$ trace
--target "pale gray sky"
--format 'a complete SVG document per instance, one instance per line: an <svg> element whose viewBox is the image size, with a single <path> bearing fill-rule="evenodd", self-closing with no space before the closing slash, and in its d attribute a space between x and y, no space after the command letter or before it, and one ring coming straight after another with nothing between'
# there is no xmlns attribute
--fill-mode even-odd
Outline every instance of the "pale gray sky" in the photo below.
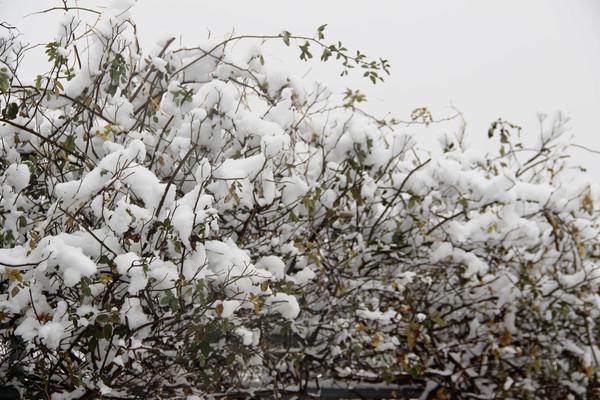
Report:
<svg viewBox="0 0 600 400"><path fill-rule="evenodd" d="M600 149L600 0L418 0L405 1L305 0L301 2L274 0L204 2L196 0L139 0L133 12L143 44L149 46L158 38L167 35L180 35L186 44L206 38L209 29L213 35L223 35L234 29L240 33L271 34L286 30L300 34L312 34L319 25L328 23L327 36L370 55L390 59L393 74L384 84L373 86L358 75L340 79L338 66L321 66L316 63L304 64L297 60L297 54L279 50L275 54L301 75L310 70L308 77L327 83L333 91L340 92L347 87L359 88L369 96L370 109L382 114L389 113L407 120L411 110L419 106L428 106L437 118L450 114L450 103L462 111L467 119L469 135L478 146L483 146L489 122L500 117L522 125L526 134L537 134L536 112L541 111L550 114L559 109L572 117L571 127L578 143ZM51 40L56 30L47 16L22 17L32 12L61 2L34 0L0 0L0 18L19 27L29 41L38 42ZM593 175L600 180L600 157L578 151L577 156L589 169L596 169ZM441 129L453 129L448 125L420 131L419 135L433 135ZM87 0L85 4L106 5L107 1Z"/></svg>

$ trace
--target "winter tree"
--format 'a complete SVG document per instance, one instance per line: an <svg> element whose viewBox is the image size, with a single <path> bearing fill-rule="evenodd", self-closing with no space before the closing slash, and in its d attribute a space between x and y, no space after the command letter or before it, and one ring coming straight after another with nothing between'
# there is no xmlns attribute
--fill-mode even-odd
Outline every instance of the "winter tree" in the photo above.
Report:
<svg viewBox="0 0 600 400"><path fill-rule="evenodd" d="M72 9L65 8L61 29L45 46L48 63L31 79L19 73L26 46L8 25L0 33L0 383L31 399L63 399L314 397L325 383L412 385L414 398L597 398L600 331L598 185L570 171L567 117L540 117L540 132L526 132L501 118L490 125L488 151L468 147L463 130L444 136L438 149L423 149L410 131L411 123L435 123L426 108L415 110L412 121L378 118L360 109L366 97L358 90L348 90L340 103L325 86L289 75L261 54L265 42L297 48L301 61L338 63L343 73L359 73L377 83L390 71L386 60L370 58L325 37L325 25L306 37L288 32L208 40L193 47L178 47L171 37L151 49L140 48L125 4L98 13L94 25L85 24Z"/></svg>

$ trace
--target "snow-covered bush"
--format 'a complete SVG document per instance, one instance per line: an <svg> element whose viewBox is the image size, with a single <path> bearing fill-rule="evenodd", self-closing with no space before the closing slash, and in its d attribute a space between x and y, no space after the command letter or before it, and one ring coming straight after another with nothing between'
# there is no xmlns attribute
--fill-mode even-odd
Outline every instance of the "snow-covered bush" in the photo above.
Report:
<svg viewBox="0 0 600 400"><path fill-rule="evenodd" d="M107 9L91 29L67 11L59 35L45 47L51 69L29 82L17 72L24 52L16 37L0 38L0 335L0 383L15 385L29 398L166 398L202 395L249 397L254 390L268 390L276 398L292 386L300 390L320 380L423 383L424 397L449 398L581 398L597 396L600 253L598 218L599 185L565 174L568 145L564 116L541 122L541 131L521 143L519 127L498 119L488 133L494 151L486 153L467 147L462 134L446 135L440 151L423 151L399 121L373 118L358 107L364 96L351 90L337 106L325 86L297 79L273 65L260 53L265 40L298 45L303 61L317 51L322 60L339 59L346 71L354 66L375 82L389 69L386 60L371 61L338 45L325 44L322 26L314 37L298 37L286 32L276 36L238 37L202 43L193 48L177 48L169 38L147 53L139 49L125 9Z"/></svg>

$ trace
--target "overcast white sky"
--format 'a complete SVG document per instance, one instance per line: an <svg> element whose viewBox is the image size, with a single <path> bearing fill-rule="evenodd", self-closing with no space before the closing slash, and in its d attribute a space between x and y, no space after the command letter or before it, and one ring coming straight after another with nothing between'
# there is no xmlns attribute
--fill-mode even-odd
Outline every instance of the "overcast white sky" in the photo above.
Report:
<svg viewBox="0 0 600 400"><path fill-rule="evenodd" d="M213 35L222 35L234 29L240 33L271 34L286 30L300 34L312 34L319 25L328 24L327 37L343 42L348 48L359 49L367 54L390 59L393 75L382 85L373 86L358 75L343 79L338 77L339 68L304 64L297 60L297 54L280 51L274 55L289 63L291 70L326 83L337 93L348 87L359 88L368 95L371 110L407 119L411 110L419 106L428 106L437 118L450 114L449 105L454 105L464 113L468 123L468 134L478 146L483 145L490 122L500 117L522 125L526 134L537 134L536 112L541 111L550 114L560 109L572 117L571 128L578 143L600 149L600 0L594 0L424 0L398 1L313 0L295 1L274 0L260 1L139 0L133 12L143 44L149 46L158 38L167 34L182 37L185 44L206 38L209 29ZM0 0L0 20L7 21L18 27L30 42L48 42L57 31L47 16L23 16L49 6L60 5L60 1L32 0ZM600 156L578 151L577 156L600 181ZM434 136L437 131L453 128L447 125L430 128L418 134ZM88 0L85 4L106 5L110 2Z"/></svg>

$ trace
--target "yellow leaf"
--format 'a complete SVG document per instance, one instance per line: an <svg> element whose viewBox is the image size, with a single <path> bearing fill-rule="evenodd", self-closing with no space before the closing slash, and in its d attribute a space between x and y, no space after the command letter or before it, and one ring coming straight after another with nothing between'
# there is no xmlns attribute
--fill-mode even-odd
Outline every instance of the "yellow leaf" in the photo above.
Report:
<svg viewBox="0 0 600 400"><path fill-rule="evenodd" d="M31 231L30 235L31 237L29 241L29 246L31 250L35 249L36 248L39 241L39 233L38 235L37 231Z"/></svg>
<svg viewBox="0 0 600 400"><path fill-rule="evenodd" d="M446 396L444 388L439 388L436 392L436 399L441 400L447 400L447 396Z"/></svg>
<svg viewBox="0 0 600 400"><path fill-rule="evenodd" d="M104 285L108 285L112 280L112 278L111 274L102 272L101 274L100 272L100 282L104 284Z"/></svg>
<svg viewBox="0 0 600 400"><path fill-rule="evenodd" d="M69 216L66 220L66 226L71 229L75 226L76 222L75 219Z"/></svg>
<svg viewBox="0 0 600 400"><path fill-rule="evenodd" d="M251 293L250 296L250 301L253 303L254 309L255 314L259 314L261 310L261 303L260 298L256 295Z"/></svg>
<svg viewBox="0 0 600 400"><path fill-rule="evenodd" d="M62 89L63 91L63 86L58 79L54 79L53 92L56 95L54 96L59 96L59 95Z"/></svg>
<svg viewBox="0 0 600 400"><path fill-rule="evenodd" d="M406 331L407 343L409 350L412 350L416 345L417 340L420 334L419 327L417 324L412 323L407 326Z"/></svg>
<svg viewBox="0 0 600 400"><path fill-rule="evenodd" d="M267 281L265 281L261 283L260 287L263 292L268 290L269 288L269 282Z"/></svg>
<svg viewBox="0 0 600 400"><path fill-rule="evenodd" d="M50 314L46 313L40 313L37 317L38 321L42 323L46 323L50 321L52 321L53 317Z"/></svg>
<svg viewBox="0 0 600 400"><path fill-rule="evenodd" d="M586 252L584 244L580 242L577 242L576 246L578 253L581 258L584 258L586 254Z"/></svg>
<svg viewBox="0 0 600 400"><path fill-rule="evenodd" d="M156 112L157 111L160 109L160 101L157 101L155 97L151 97L150 100L150 102L152 110Z"/></svg>
<svg viewBox="0 0 600 400"><path fill-rule="evenodd" d="M581 205L582 209L590 215L592 215L594 210L594 204L590 189L586 190L586 194L582 197L581 201Z"/></svg>
<svg viewBox="0 0 600 400"><path fill-rule="evenodd" d="M373 347L377 347L380 345L383 338L382 337L380 334L377 334L372 337L371 343Z"/></svg>
<svg viewBox="0 0 600 400"><path fill-rule="evenodd" d="M218 317L221 317L224 309L223 303L222 302L218 302L215 307L215 311Z"/></svg>
<svg viewBox="0 0 600 400"><path fill-rule="evenodd" d="M499 339L500 344L503 346L507 346L511 343L512 337L512 333L510 330L506 329L504 329Z"/></svg>
<svg viewBox="0 0 600 400"><path fill-rule="evenodd" d="M20 270L13 268L6 268L5 272L9 281L14 281L21 282L23 281Z"/></svg>

